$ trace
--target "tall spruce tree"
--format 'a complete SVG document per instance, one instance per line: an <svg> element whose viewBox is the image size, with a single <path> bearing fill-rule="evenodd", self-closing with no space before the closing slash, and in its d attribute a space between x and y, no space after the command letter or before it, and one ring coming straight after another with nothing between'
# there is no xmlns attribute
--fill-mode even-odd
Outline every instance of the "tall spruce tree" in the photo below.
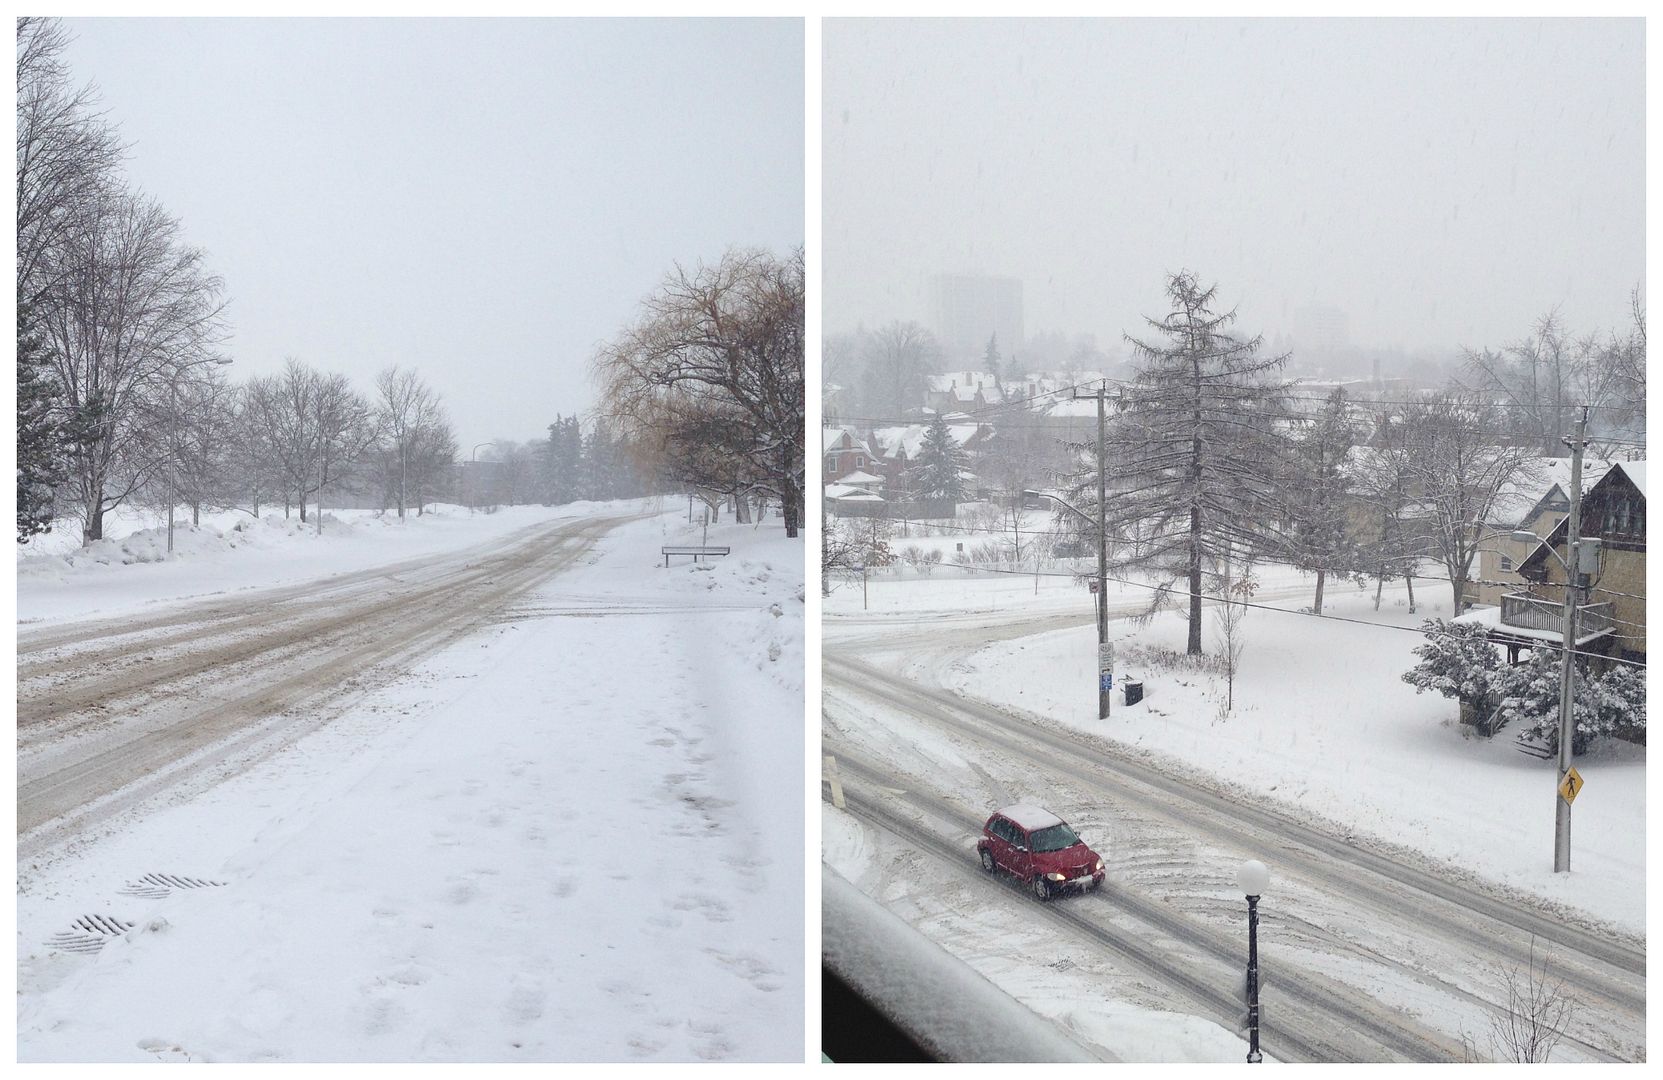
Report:
<svg viewBox="0 0 1663 1080"><path fill-rule="evenodd" d="M933 418L923 437L913 471L911 487L914 497L924 500L950 500L957 502L967 500L969 494L961 474L968 466L968 454L954 439L943 415L938 413Z"/></svg>
<svg viewBox="0 0 1663 1080"><path fill-rule="evenodd" d="M984 353L984 369L993 376L995 383L1002 385L1000 367L1001 357L998 347L996 333L990 335Z"/></svg>
<svg viewBox="0 0 1663 1080"><path fill-rule="evenodd" d="M1236 313L1214 311L1216 285L1203 288L1191 272L1169 274L1166 290L1173 308L1165 317L1146 321L1161 336L1147 340L1126 336L1135 353L1135 380L1107 433L1108 530L1112 536L1138 532L1141 542L1116 552L1115 566L1141 569L1164 579L1157 601L1181 579L1188 591L1188 653L1202 653L1202 600L1223 581L1229 563L1247 554L1277 550L1285 507L1278 479L1281 441L1272 427L1287 385L1272 378L1288 356L1259 357L1262 338L1240 339L1227 331ZM1096 510L1095 455L1091 455L1089 475L1077 478L1075 505Z"/></svg>
<svg viewBox="0 0 1663 1080"><path fill-rule="evenodd" d="M1335 387L1319 413L1299 433L1291 446L1290 471L1286 484L1292 527L1288 535L1288 557L1296 567L1316 574L1314 612L1322 614L1326 579L1329 572L1354 573L1361 569L1358 548L1347 521L1348 493L1348 459L1358 437L1343 387Z"/></svg>
<svg viewBox="0 0 1663 1080"><path fill-rule="evenodd" d="M46 344L34 328L30 304L20 295L17 306L17 429L17 541L24 544L33 536L50 530L54 488L68 477L65 456L67 436L57 417L60 396Z"/></svg>

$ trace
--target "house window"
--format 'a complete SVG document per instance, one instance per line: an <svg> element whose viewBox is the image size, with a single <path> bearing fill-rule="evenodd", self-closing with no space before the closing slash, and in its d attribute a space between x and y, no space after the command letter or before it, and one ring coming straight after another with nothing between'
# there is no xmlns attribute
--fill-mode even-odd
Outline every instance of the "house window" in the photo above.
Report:
<svg viewBox="0 0 1663 1080"><path fill-rule="evenodd" d="M866 462L863 456L856 455L855 466L858 469L864 469Z"/></svg>
<svg viewBox="0 0 1663 1080"><path fill-rule="evenodd" d="M834 473L838 472L837 454L826 455L825 462L825 471L828 473Z"/></svg>
<svg viewBox="0 0 1663 1080"><path fill-rule="evenodd" d="M1506 572L1510 572L1514 570L1514 563L1511 556L1504 554L1500 556L1500 569Z"/></svg>

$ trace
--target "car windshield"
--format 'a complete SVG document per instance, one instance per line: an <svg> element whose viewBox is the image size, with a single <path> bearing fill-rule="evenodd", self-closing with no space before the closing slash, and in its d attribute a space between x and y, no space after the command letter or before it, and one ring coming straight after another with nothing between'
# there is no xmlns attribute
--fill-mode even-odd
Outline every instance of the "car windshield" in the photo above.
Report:
<svg viewBox="0 0 1663 1080"><path fill-rule="evenodd" d="M1059 851L1080 843L1079 838L1067 824L1059 824L1035 831L1031 837L1033 850L1037 852L1046 852Z"/></svg>

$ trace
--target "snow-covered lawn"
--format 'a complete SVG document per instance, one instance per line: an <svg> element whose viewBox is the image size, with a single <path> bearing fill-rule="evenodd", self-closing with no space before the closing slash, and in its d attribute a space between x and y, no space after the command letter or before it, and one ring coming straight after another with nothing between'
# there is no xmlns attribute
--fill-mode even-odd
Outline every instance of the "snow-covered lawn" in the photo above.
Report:
<svg viewBox="0 0 1663 1080"><path fill-rule="evenodd" d="M712 527L708 542L734 548L714 564L663 566L659 545L698 539L673 512L627 526L601 543L597 560L550 580L496 625L423 661L353 714L189 803L159 809L42 867L18 867L18 1051L26 1061L296 1061L801 1060L804 1044L803 547L778 525ZM471 543L550 515L545 512L357 527L334 548L295 536L250 559L241 548L193 558L195 569L222 568L225 589L357 565L356 534L386 562L424 547L385 539L429 531L446 544ZM93 956L50 950L44 944L79 916L97 913L135 924ZM55 582L25 578L23 615L113 610L74 605L84 572L77 567ZM183 564L110 567L103 583L130 610L198 575L136 586L139 576ZM152 872L222 882L153 899L123 894L124 885Z"/></svg>
<svg viewBox="0 0 1663 1080"><path fill-rule="evenodd" d="M1573 873L1552 873L1555 766L1518 751L1511 729L1490 740L1470 737L1457 721L1456 703L1434 694L1418 694L1400 679L1422 637L1413 631L1430 612L1409 615L1401 586L1374 612L1372 592L1331 588L1325 613L1364 623L1253 609L1241 625L1247 643L1235 685L1234 709L1226 713L1224 676L1146 660L1149 649L1184 650L1186 622L1166 613L1145 627L1113 620L1109 636L1118 643L1116 681L1142 679L1146 700L1127 708L1117 691L1110 719L1098 721L1092 703L1096 658L1095 630L1085 626L988 646L947 672L949 683L967 694L1015 707L1201 769L1217 779L1394 845L1399 845L1640 933L1645 931L1645 749L1608 739L1576 762L1587 784L1573 807ZM1217 628L1209 612L1205 641L1208 652L1217 653ZM1447 608L1448 598L1429 590L1418 598Z"/></svg>
<svg viewBox="0 0 1663 1080"><path fill-rule="evenodd" d="M394 512L326 509L321 535L315 523L268 512L260 520L236 511L204 514L201 526L190 526L188 513L175 518L174 552L167 553L165 517L123 512L106 516L106 539L83 548L74 522L59 522L52 531L17 547L18 620L25 625L95 616L108 617L187 598L308 581L482 544L540 522L580 517L608 504L576 503L555 507L527 506L505 507L493 513L442 504L400 520Z"/></svg>

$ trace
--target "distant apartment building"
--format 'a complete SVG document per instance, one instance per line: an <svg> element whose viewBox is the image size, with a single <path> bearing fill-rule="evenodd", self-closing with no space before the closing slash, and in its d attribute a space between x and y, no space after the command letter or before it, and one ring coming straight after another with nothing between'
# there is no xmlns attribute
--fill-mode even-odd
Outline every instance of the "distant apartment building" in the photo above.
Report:
<svg viewBox="0 0 1663 1080"><path fill-rule="evenodd" d="M1349 321L1346 312L1332 306L1314 305L1296 310L1294 318L1294 342L1297 351L1329 358L1335 356L1350 346Z"/></svg>
<svg viewBox="0 0 1663 1080"><path fill-rule="evenodd" d="M949 357L967 358L981 356L990 337L996 335L1000 355L1007 360L1022 349L1025 338L1022 281L1014 278L976 275L941 275L930 278L928 298L932 331Z"/></svg>

